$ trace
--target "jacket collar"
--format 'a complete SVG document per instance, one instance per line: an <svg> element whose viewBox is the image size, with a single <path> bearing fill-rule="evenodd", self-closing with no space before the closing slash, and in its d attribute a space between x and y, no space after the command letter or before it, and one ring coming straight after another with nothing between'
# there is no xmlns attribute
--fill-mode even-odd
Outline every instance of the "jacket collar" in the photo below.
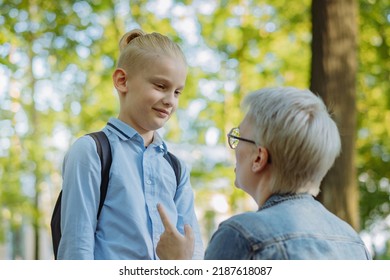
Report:
<svg viewBox="0 0 390 280"><path fill-rule="evenodd" d="M259 211L273 206L281 203L288 200L307 199L314 199L313 196L307 193L301 193L297 194L293 193L289 193L285 194L274 194L268 198L268 200L257 210Z"/></svg>

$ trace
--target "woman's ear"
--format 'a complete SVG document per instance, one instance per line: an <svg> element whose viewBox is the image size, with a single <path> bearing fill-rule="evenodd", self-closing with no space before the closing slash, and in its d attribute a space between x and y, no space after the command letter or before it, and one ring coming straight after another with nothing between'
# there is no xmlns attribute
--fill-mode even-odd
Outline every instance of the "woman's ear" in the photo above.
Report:
<svg viewBox="0 0 390 280"><path fill-rule="evenodd" d="M256 173L256 172L260 172L266 167L269 162L269 154L267 149L263 147L258 146L256 152L255 158L253 162L252 163L252 171Z"/></svg>
<svg viewBox="0 0 390 280"><path fill-rule="evenodd" d="M113 80L113 83L115 87L119 93L126 93L127 91L127 84L126 86L127 80L127 75L124 69L120 68L116 68L112 76Z"/></svg>

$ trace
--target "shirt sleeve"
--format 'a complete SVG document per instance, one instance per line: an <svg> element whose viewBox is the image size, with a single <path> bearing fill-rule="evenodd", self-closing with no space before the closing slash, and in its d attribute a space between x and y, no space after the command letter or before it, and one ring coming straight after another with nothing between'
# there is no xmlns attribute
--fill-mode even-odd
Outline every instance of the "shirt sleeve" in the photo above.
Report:
<svg viewBox="0 0 390 280"><path fill-rule="evenodd" d="M231 226L230 226L228 222L225 222L220 225L218 229L213 235L206 250L205 255L205 260L246 260L250 259L251 247L248 241L242 235L238 230Z"/></svg>
<svg viewBox="0 0 390 280"><path fill-rule="evenodd" d="M94 247L95 233L97 221L97 211L100 197L101 165L94 140L90 136L85 136L80 138L72 145L64 159L63 172L63 188L61 214L61 229L62 235L58 251L58 259L74 259L78 260L85 259L94 259Z"/></svg>
<svg viewBox="0 0 390 280"><path fill-rule="evenodd" d="M193 259L204 259L204 250L202 238L199 226L194 207L194 195L190 181L189 171L185 165L181 161L182 174L179 186L178 186L175 197L175 202L177 209L178 214L177 229L184 235L184 225L189 224L192 228L195 238L195 242Z"/></svg>

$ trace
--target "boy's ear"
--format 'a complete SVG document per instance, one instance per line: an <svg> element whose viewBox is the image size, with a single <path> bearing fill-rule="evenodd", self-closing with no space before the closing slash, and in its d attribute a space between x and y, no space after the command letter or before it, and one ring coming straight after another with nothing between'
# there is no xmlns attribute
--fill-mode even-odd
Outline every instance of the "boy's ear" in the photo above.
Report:
<svg viewBox="0 0 390 280"><path fill-rule="evenodd" d="M269 154L267 149L259 146L260 147L257 147L255 158L253 162L252 163L252 171L256 173L262 171L267 165L269 161Z"/></svg>
<svg viewBox="0 0 390 280"><path fill-rule="evenodd" d="M126 93L127 92L127 88L126 84L127 80L127 74L124 69L120 68L116 68L112 76L113 80L113 83L118 92L122 93Z"/></svg>

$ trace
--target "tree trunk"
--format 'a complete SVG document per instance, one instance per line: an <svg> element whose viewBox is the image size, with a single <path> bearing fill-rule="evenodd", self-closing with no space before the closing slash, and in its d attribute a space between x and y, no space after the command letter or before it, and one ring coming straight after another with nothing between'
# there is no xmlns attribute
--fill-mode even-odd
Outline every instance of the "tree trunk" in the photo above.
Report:
<svg viewBox="0 0 390 280"><path fill-rule="evenodd" d="M358 231L359 225L358 187L356 178L355 157L356 108L355 101L357 66L357 4L355 0L312 0L312 32L313 36L312 43L311 82L311 90L323 98L338 125L341 136L342 150L340 157L336 161L334 165L322 182L321 191L319 199L328 209L350 224Z"/></svg>

